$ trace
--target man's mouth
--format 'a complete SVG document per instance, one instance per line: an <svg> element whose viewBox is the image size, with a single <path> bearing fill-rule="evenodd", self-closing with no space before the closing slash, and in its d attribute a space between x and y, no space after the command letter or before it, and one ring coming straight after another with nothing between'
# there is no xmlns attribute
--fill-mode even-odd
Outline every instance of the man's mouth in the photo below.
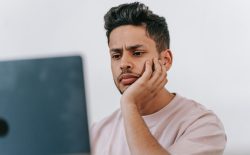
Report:
<svg viewBox="0 0 250 155"><path fill-rule="evenodd" d="M130 85L136 81L139 77L139 75L129 74L121 74L123 75L119 76L119 82L124 85Z"/></svg>

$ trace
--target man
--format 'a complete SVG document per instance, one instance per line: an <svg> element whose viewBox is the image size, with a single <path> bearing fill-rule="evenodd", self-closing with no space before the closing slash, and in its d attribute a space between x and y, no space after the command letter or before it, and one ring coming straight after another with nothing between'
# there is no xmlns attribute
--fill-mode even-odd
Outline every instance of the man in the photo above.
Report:
<svg viewBox="0 0 250 155"><path fill-rule="evenodd" d="M173 58L169 46L169 34L165 18L158 16L148 9L148 7L141 3L136 2L129 4L124 4L111 8L104 17L105 21L105 27L110 51L112 72L114 81L118 89L122 95L120 101L120 108L108 117L92 126L92 150L94 154L99 155L192 155L222 155L225 147L226 138L223 126L215 114L194 101L185 98L175 93L171 93L164 87L167 82L167 76L166 72L171 68Z"/></svg>

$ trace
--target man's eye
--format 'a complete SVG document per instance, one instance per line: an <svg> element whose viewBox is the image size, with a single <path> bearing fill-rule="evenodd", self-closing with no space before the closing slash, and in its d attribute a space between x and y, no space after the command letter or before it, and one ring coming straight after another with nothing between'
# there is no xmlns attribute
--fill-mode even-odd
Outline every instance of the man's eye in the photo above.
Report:
<svg viewBox="0 0 250 155"><path fill-rule="evenodd" d="M134 51L133 54L135 56L141 56L143 53L144 52L138 51Z"/></svg>
<svg viewBox="0 0 250 155"><path fill-rule="evenodd" d="M120 58L120 54L113 54L112 57L112 59L119 59Z"/></svg>

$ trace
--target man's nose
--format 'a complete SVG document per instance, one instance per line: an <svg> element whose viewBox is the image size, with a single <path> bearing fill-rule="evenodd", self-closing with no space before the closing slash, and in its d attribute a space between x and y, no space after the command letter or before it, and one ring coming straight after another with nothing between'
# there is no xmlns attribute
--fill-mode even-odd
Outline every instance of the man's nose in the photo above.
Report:
<svg viewBox="0 0 250 155"><path fill-rule="evenodd" d="M132 60L130 57L131 56L129 56L125 54L124 54L121 59L120 68L121 70L128 69L132 69L133 65Z"/></svg>

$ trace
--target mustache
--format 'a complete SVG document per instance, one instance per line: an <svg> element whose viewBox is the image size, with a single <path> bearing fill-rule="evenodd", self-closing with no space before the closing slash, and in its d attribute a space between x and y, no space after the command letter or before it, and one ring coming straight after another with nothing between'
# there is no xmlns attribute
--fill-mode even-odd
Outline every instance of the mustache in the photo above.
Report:
<svg viewBox="0 0 250 155"><path fill-rule="evenodd" d="M140 76L141 78L141 74L134 73L130 70L125 68L126 69L122 69L122 71L118 77L117 78L118 81L120 81L126 76L130 76L139 78Z"/></svg>

